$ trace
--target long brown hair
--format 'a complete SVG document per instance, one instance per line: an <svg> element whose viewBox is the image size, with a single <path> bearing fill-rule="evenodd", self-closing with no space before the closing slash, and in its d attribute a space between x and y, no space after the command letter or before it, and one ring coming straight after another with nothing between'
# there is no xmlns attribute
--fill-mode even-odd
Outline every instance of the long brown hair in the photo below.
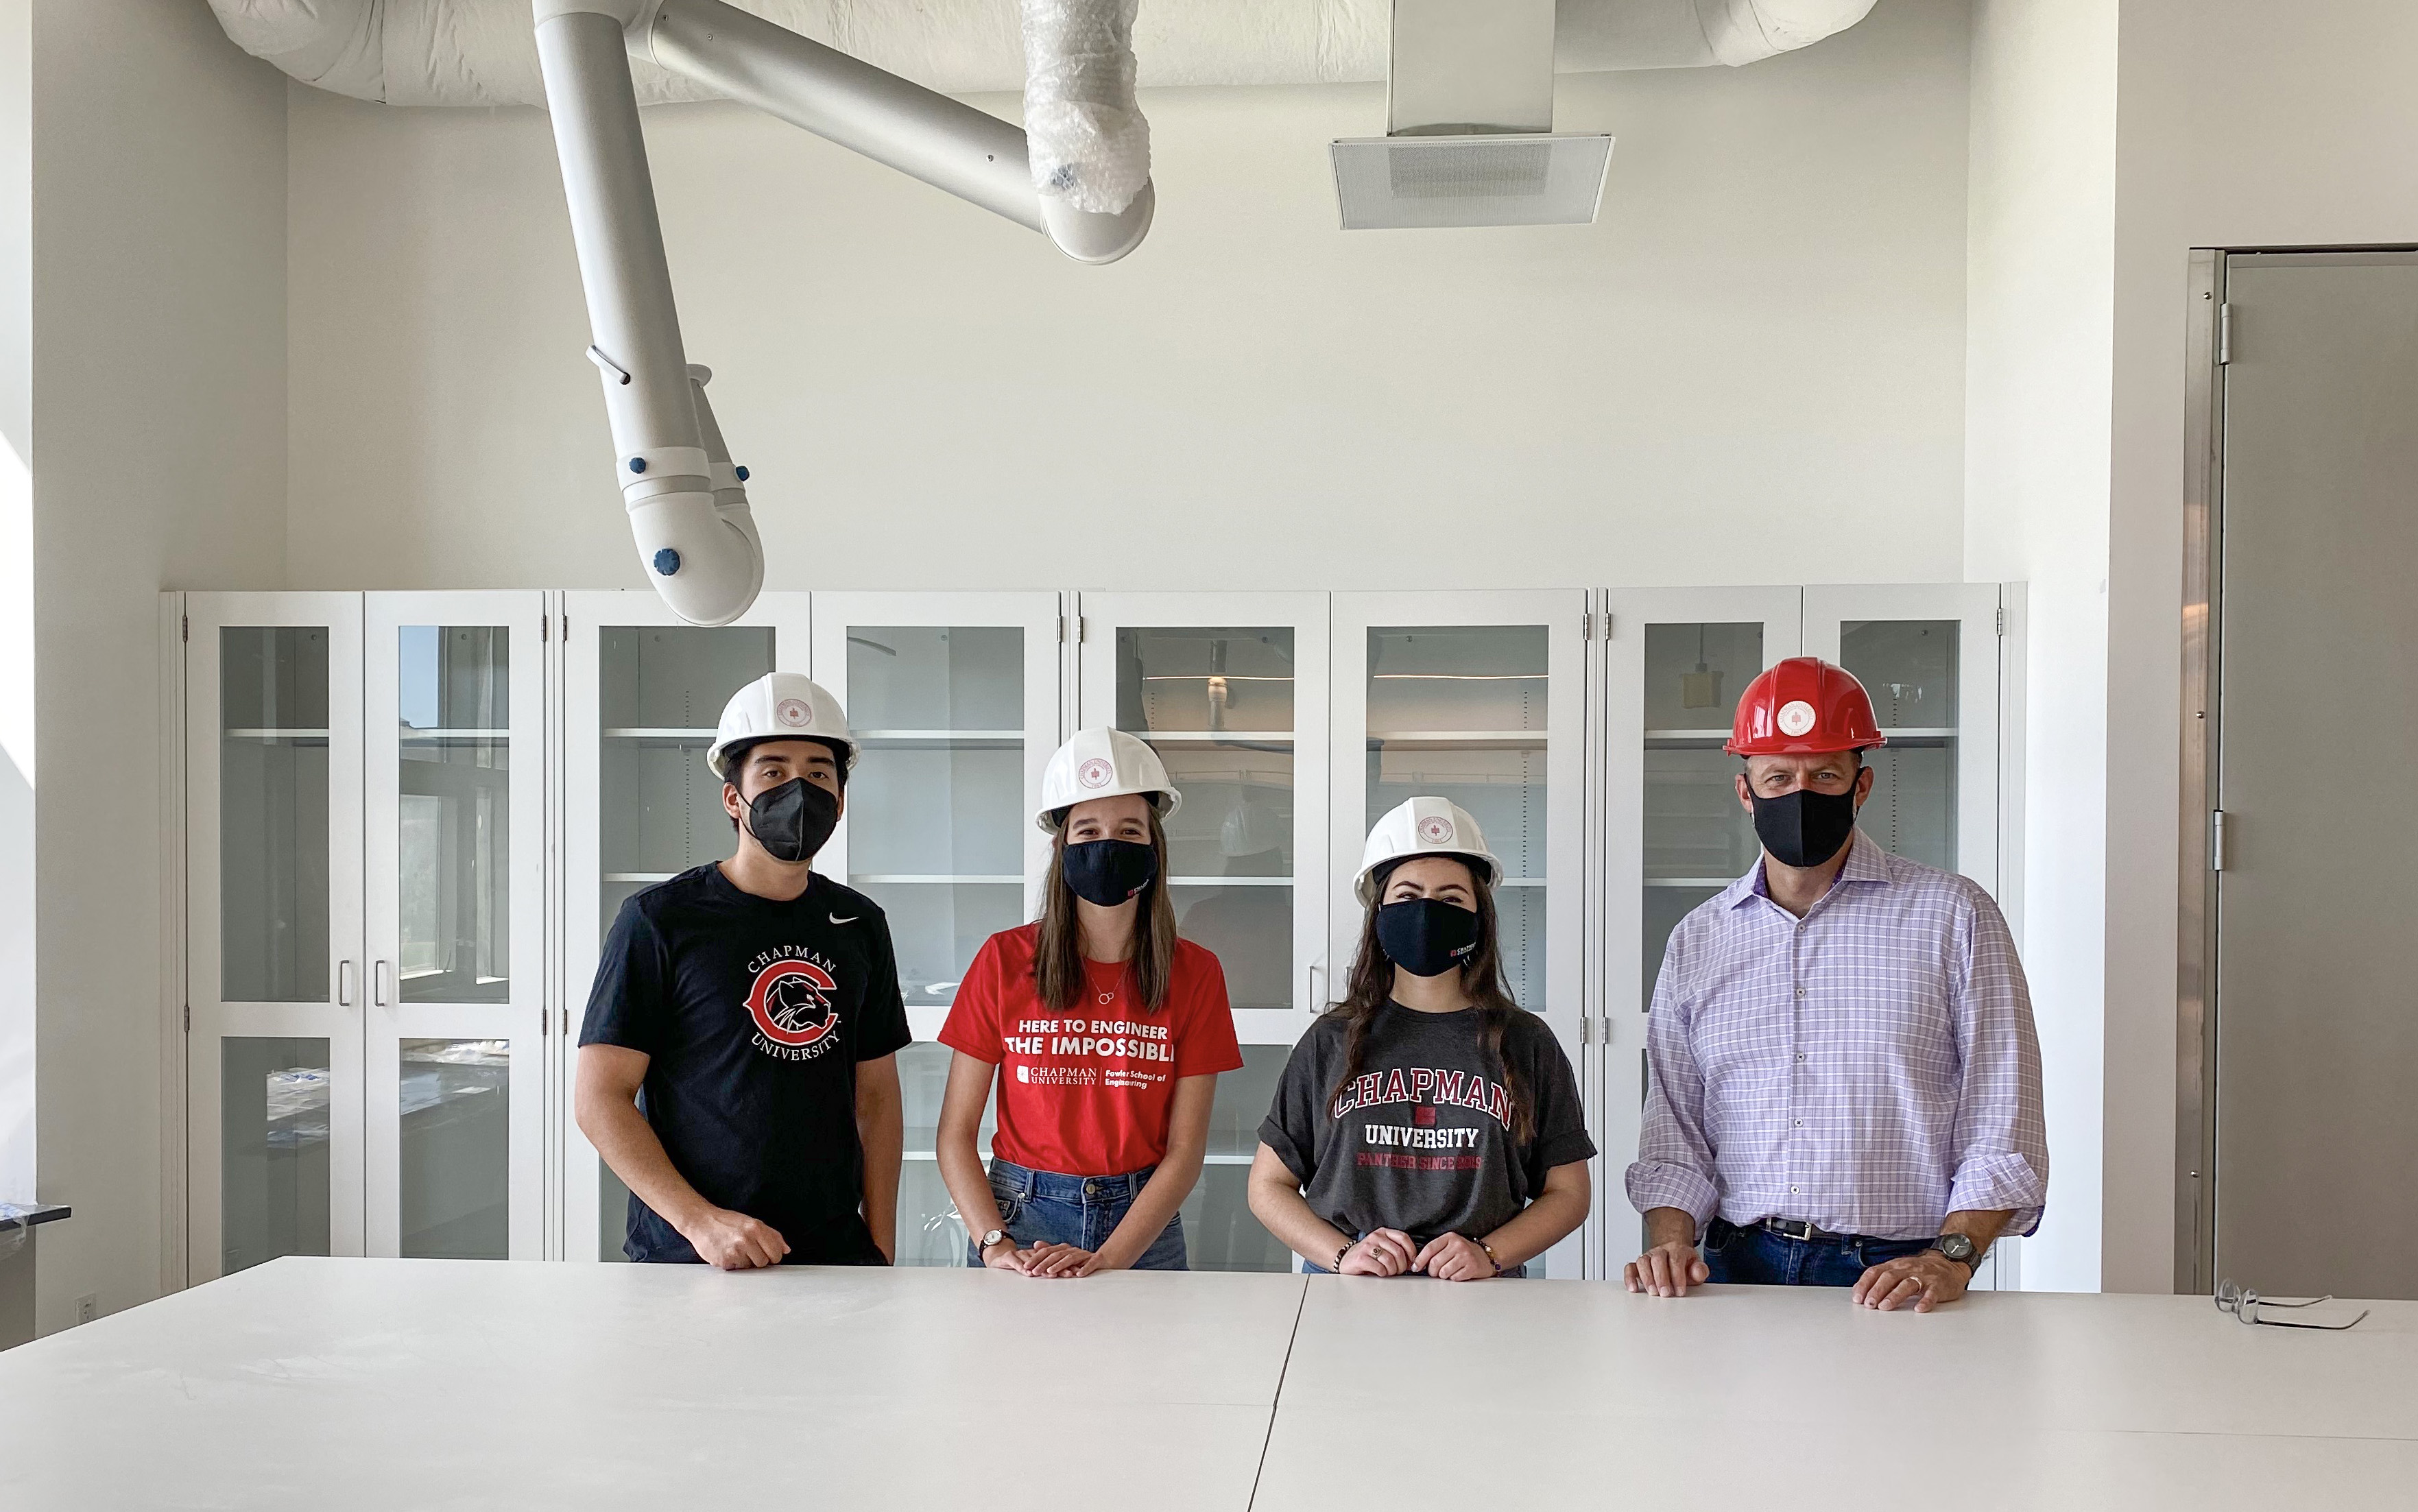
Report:
<svg viewBox="0 0 2418 1512"><path fill-rule="evenodd" d="M1072 1008L1088 990L1081 952L1081 929L1076 898L1064 875L1065 831L1063 821L1053 841L1032 971L1041 1004L1056 1012ZM1157 875L1140 897L1131 953L1125 964L1127 979L1145 1011L1156 1013L1166 1002L1178 938L1176 920L1170 897L1166 836L1154 804L1148 819L1151 845L1157 860Z"/></svg>
<svg viewBox="0 0 2418 1512"><path fill-rule="evenodd" d="M1503 1054L1503 1042L1514 1016L1523 1013L1507 989L1500 959L1498 914L1492 893L1465 857L1446 855L1469 869L1479 923L1478 944L1460 968L1461 986L1476 1006L1482 1047L1498 1073L1509 1105L1511 1133L1516 1143L1526 1144L1534 1135L1532 1106L1523 1081ZM1346 1023L1343 1070L1327 1096L1330 1108L1365 1068L1367 1035L1376 1016L1390 1000L1395 967L1377 938L1376 914L1395 869L1415 857L1407 856L1387 863L1374 875L1373 899L1366 910L1360 945L1348 981L1346 998L1329 1008L1328 1015Z"/></svg>

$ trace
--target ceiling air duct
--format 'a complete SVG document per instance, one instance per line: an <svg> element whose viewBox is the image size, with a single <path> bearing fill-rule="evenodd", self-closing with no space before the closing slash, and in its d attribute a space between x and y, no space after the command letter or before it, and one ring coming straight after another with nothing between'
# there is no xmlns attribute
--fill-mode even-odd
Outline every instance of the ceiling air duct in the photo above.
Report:
<svg viewBox="0 0 2418 1512"><path fill-rule="evenodd" d="M1394 0L1386 137L1336 140L1330 146L1342 225L1345 230L1591 223L1596 217L1614 141L1610 135L1553 132L1556 0Z"/></svg>

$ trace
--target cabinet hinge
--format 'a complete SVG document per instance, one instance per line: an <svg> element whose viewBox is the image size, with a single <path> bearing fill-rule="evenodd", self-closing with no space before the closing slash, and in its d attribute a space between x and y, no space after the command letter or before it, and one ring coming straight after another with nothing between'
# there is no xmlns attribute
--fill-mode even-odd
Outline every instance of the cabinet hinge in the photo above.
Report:
<svg viewBox="0 0 2418 1512"><path fill-rule="evenodd" d="M190 643L190 615L180 615L180 641Z"/></svg>
<svg viewBox="0 0 2418 1512"><path fill-rule="evenodd" d="M1056 618L1056 639L1059 644L1064 644L1066 639L1066 617L1062 613Z"/></svg>
<svg viewBox="0 0 2418 1512"><path fill-rule="evenodd" d="M1996 632L1997 635L2002 636L2006 634L2006 617L2003 605L1996 611Z"/></svg>
<svg viewBox="0 0 2418 1512"><path fill-rule="evenodd" d="M1589 1015L1582 1016L1582 1047L1593 1045L1593 1016Z"/></svg>
<svg viewBox="0 0 2418 1512"><path fill-rule="evenodd" d="M551 622L551 617L541 616L541 636L542 642L550 641Z"/></svg>
<svg viewBox="0 0 2418 1512"><path fill-rule="evenodd" d="M2230 303L2220 305L2219 314L2216 360L2219 365L2229 364L2232 325L2232 316Z"/></svg>
<svg viewBox="0 0 2418 1512"><path fill-rule="evenodd" d="M1582 633L1584 640L1592 641L1595 637L1595 615L1592 611L1583 614L1583 622Z"/></svg>
<svg viewBox="0 0 2418 1512"><path fill-rule="evenodd" d="M191 1010L190 1003L185 1003L183 1007L183 1030L189 1033L191 1029Z"/></svg>
<svg viewBox="0 0 2418 1512"><path fill-rule="evenodd" d="M571 622L567 613L562 618L562 624L564 632L564 638L566 645L571 637Z"/></svg>
<svg viewBox="0 0 2418 1512"><path fill-rule="evenodd" d="M1078 615L1076 621L1076 639L1078 644L1086 643L1088 633L1088 618Z"/></svg>
<svg viewBox="0 0 2418 1512"><path fill-rule="evenodd" d="M2211 811L2210 844L2210 863L2211 871L2223 871L2226 866L2226 812L2221 809Z"/></svg>

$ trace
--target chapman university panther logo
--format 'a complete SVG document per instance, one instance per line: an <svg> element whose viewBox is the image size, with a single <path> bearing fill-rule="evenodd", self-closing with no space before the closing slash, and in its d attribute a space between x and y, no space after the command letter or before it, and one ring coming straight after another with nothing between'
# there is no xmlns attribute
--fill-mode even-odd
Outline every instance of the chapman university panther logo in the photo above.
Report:
<svg viewBox="0 0 2418 1512"><path fill-rule="evenodd" d="M748 963L754 978L745 1004L756 1027L755 1048L779 1060L801 1061L816 1059L839 1043L840 1015L834 1000L838 987L831 964L801 947L784 947L761 954Z"/></svg>

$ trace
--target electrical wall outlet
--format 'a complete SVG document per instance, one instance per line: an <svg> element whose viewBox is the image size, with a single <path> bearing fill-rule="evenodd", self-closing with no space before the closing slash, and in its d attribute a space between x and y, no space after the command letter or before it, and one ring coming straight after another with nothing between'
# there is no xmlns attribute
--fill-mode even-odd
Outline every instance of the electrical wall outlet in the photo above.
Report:
<svg viewBox="0 0 2418 1512"><path fill-rule="evenodd" d="M77 1297L75 1304L75 1321L78 1326L95 1321L98 1315L98 1302L97 1293L87 1293Z"/></svg>

